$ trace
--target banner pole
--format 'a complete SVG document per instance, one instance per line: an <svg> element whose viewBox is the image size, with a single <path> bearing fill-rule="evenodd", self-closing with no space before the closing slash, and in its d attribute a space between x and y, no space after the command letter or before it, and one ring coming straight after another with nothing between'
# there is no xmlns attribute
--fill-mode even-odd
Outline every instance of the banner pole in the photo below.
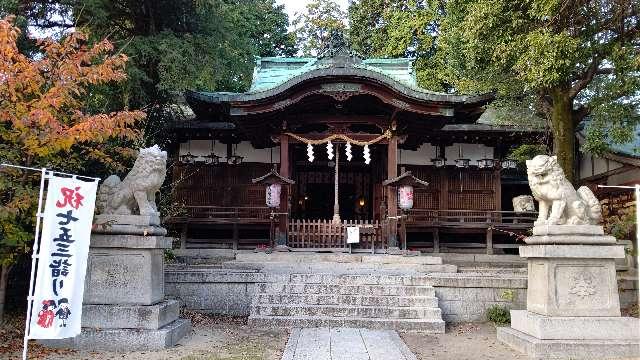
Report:
<svg viewBox="0 0 640 360"><path fill-rule="evenodd" d="M28 296L27 297L27 315L25 325L25 330L23 342L23 350L22 359L26 360L28 351L28 343L33 307L33 296L35 277L35 271L38 257L39 255L40 229L42 214L42 206L44 191L45 180L47 172L46 168L40 169L41 173L39 196L36 217L36 225L34 242L32 256L32 261L30 279Z"/></svg>

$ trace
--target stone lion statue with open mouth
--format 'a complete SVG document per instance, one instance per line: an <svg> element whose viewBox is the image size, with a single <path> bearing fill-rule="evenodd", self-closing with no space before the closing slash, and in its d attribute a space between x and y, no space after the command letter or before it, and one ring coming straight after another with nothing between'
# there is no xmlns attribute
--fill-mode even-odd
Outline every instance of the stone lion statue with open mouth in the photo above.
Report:
<svg viewBox="0 0 640 360"><path fill-rule="evenodd" d="M97 210L102 214L131 215L138 211L140 215L159 215L155 201L155 197L166 177L166 171L167 153L155 145L153 147L141 149L137 158L131 170L122 181L117 175L110 175L100 187L97 196Z"/></svg>
<svg viewBox="0 0 640 360"><path fill-rule="evenodd" d="M530 160L526 161L528 180L533 196L539 203L539 215L535 225L557 225L568 224L573 225L598 224L601 220L601 209L599 201L588 187L583 186L576 190L566 177L562 169L558 164L556 156L539 155Z"/></svg>

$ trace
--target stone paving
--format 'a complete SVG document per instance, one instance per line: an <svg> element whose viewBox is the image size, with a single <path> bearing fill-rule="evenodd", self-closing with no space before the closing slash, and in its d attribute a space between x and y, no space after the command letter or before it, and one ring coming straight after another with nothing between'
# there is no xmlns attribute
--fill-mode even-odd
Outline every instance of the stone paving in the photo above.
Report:
<svg viewBox="0 0 640 360"><path fill-rule="evenodd" d="M416 356L409 350L396 331L390 330L374 330L358 328L294 328L287 343L282 360L417 360Z"/></svg>

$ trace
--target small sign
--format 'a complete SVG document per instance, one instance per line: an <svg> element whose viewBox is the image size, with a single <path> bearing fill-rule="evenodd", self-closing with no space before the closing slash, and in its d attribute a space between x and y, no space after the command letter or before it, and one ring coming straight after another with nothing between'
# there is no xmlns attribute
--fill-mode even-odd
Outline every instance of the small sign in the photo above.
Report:
<svg viewBox="0 0 640 360"><path fill-rule="evenodd" d="M359 227L347 227L347 242L348 244L359 243L360 238L359 233Z"/></svg>

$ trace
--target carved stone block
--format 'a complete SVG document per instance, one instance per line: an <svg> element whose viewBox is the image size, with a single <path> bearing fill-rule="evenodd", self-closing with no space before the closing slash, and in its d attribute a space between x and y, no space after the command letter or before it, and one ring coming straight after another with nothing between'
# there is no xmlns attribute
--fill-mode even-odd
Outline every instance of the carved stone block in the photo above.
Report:
<svg viewBox="0 0 640 360"><path fill-rule="evenodd" d="M608 246L598 252L599 247L593 246L591 257L579 258L573 257L572 250L573 245L556 245L554 250L548 250L548 254L555 250L555 256L541 257L530 257L528 261L528 275L527 310L538 314L550 316L620 316L620 308L615 270L615 261ZM575 252L584 254L584 246L578 245ZM540 254L544 252L544 247L555 245L538 245ZM534 255L533 251L529 251L529 255ZM621 248L614 246L610 248Z"/></svg>
<svg viewBox="0 0 640 360"><path fill-rule="evenodd" d="M127 304L150 305L160 302L164 297L164 276L163 257L167 242L162 238L129 235L119 237L111 235L93 235L88 260L88 269L85 282L84 304ZM112 237L113 243L105 242L105 237ZM94 244L102 247L95 247Z"/></svg>

